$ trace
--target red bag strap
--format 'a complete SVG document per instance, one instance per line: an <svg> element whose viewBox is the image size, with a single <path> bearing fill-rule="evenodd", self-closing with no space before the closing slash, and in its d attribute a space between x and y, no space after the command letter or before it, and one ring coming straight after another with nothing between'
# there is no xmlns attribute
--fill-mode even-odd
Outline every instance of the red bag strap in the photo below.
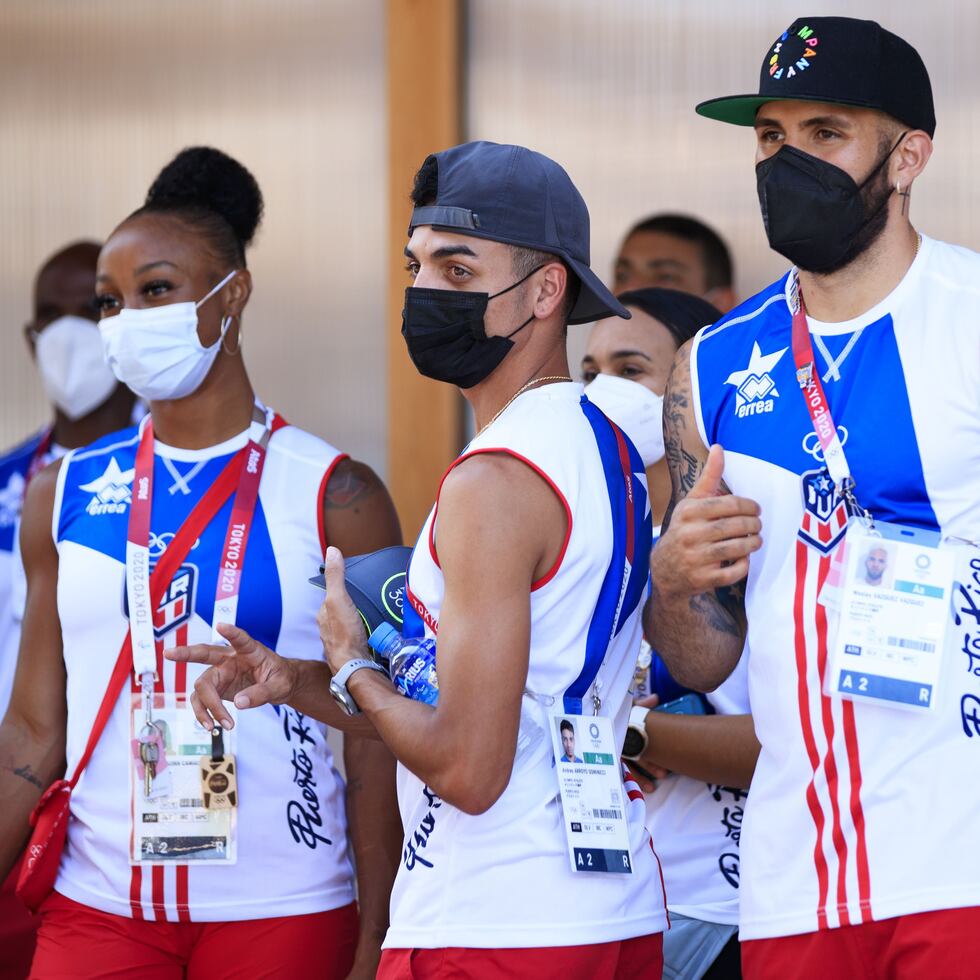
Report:
<svg viewBox="0 0 980 980"><path fill-rule="evenodd" d="M243 448L228 463L179 529L156 565L150 577L151 608L156 608L166 588L200 534L237 488L241 469L244 464L246 452ZM121 692L129 677L132 667L132 639L128 629L95 720L87 744L69 784L73 790L87 765Z"/></svg>

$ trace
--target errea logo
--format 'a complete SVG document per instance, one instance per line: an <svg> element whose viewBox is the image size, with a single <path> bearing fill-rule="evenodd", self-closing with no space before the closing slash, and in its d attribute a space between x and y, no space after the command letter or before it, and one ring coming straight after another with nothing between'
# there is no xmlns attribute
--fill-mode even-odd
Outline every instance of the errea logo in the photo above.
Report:
<svg viewBox="0 0 980 980"><path fill-rule="evenodd" d="M753 346L749 364L745 370L732 372L725 383L736 387L736 415L740 418L756 414L771 413L774 409L774 399L780 396L770 373L788 349L786 347L771 354L763 355L757 341Z"/></svg>
<svg viewBox="0 0 980 980"><path fill-rule="evenodd" d="M132 485L135 473L133 468L122 472L114 457L111 457L108 465L102 476L87 484L78 486L80 491L95 494L86 507L86 512L92 516L124 513L132 498Z"/></svg>

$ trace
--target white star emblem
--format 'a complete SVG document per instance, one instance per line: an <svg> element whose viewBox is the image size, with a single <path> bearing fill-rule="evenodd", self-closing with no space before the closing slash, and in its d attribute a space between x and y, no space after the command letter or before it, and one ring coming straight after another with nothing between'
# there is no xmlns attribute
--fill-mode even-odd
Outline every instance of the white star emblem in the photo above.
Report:
<svg viewBox="0 0 980 980"><path fill-rule="evenodd" d="M122 472L113 455L102 476L87 484L78 486L81 491L95 494L100 501L116 503L129 502L131 498L130 487L133 481L135 472L133 468Z"/></svg>
<svg viewBox="0 0 980 980"><path fill-rule="evenodd" d="M748 367L744 370L732 372L725 383L736 386L736 409L749 401L779 395L769 374L789 348L785 348L768 355L762 355L759 344L755 341Z"/></svg>

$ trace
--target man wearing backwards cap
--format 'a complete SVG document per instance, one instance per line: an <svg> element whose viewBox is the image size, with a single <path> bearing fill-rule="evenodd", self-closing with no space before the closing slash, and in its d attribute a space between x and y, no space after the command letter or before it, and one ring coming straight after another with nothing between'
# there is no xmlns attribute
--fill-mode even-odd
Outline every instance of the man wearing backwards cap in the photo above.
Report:
<svg viewBox="0 0 980 980"><path fill-rule="evenodd" d="M399 760L399 802L406 835L379 977L659 978L666 913L657 859L643 825L643 795L632 780L623 781L619 759L630 708L628 696L640 634L652 526L641 459L634 448L569 378L565 326L612 315L630 316L589 268L589 214L565 170L548 158L521 147L477 142L429 156L416 176L406 258L413 284L407 289L402 328L410 355L421 374L460 387L476 413L477 435L448 471L408 567L405 635L437 637L438 704L434 707L399 695L384 672L370 669L363 627L344 589L343 558L335 548L327 550L321 631L335 689L371 723ZM300 711L335 724L351 723L329 700L325 685L293 674L307 669L246 641L238 643L262 675L282 680L248 693L248 707L265 700L288 700ZM222 721L227 716L216 694L232 695L244 682L214 672L198 690L198 703ZM563 769L559 724L577 715L581 764ZM558 778L577 780L566 803L582 816L565 819ZM620 828L605 849L586 842L608 826Z"/></svg>
<svg viewBox="0 0 980 980"><path fill-rule="evenodd" d="M926 238L909 223L910 195L931 154L935 122L929 77L915 49L874 22L809 16L796 21L765 51L758 94L713 100L697 106L701 115L755 128L758 191L770 245L795 264L788 274L680 348L666 393L665 434L673 481L672 517L652 557L653 598L648 611L648 633L678 681L710 691L732 671L749 632L751 702L761 749L741 841L741 936L747 977L976 977L980 936L980 858L970 817L980 805L977 775L980 724L971 726L969 705L980 704L980 680L969 669L980 646L980 585L954 587L942 551L919 551L905 576L913 593L927 578L939 611L926 623L925 605L903 593L858 596L855 589L820 590L839 573L840 539L857 542L864 528L846 517L868 511L879 531L936 543L941 535L980 541L980 258L973 252ZM980 552L965 545L953 550L960 569ZM956 608L941 644L951 594ZM844 559L867 553L851 544Z"/></svg>

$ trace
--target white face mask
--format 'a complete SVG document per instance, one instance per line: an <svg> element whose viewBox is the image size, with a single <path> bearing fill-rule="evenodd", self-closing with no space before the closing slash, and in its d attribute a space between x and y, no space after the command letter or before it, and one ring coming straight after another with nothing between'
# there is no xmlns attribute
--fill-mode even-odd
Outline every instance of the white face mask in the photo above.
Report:
<svg viewBox="0 0 980 980"><path fill-rule="evenodd" d="M584 388L588 398L629 437L636 447L645 467L649 468L663 458L665 453L663 434L663 398L637 382L605 374L600 374Z"/></svg>
<svg viewBox="0 0 980 980"><path fill-rule="evenodd" d="M230 317L223 322L220 336L214 344L205 348L199 339L197 309L213 296L237 274L234 269L199 302L186 302L142 309L125 308L99 323L106 361L116 377L138 395L148 401L180 399L193 393L205 379L213 363L230 322Z"/></svg>
<svg viewBox="0 0 980 980"><path fill-rule="evenodd" d="M81 418L105 402L117 387L117 379L106 364L97 324L83 317L66 315L51 322L36 335L35 344L36 363L47 396L71 421Z"/></svg>

